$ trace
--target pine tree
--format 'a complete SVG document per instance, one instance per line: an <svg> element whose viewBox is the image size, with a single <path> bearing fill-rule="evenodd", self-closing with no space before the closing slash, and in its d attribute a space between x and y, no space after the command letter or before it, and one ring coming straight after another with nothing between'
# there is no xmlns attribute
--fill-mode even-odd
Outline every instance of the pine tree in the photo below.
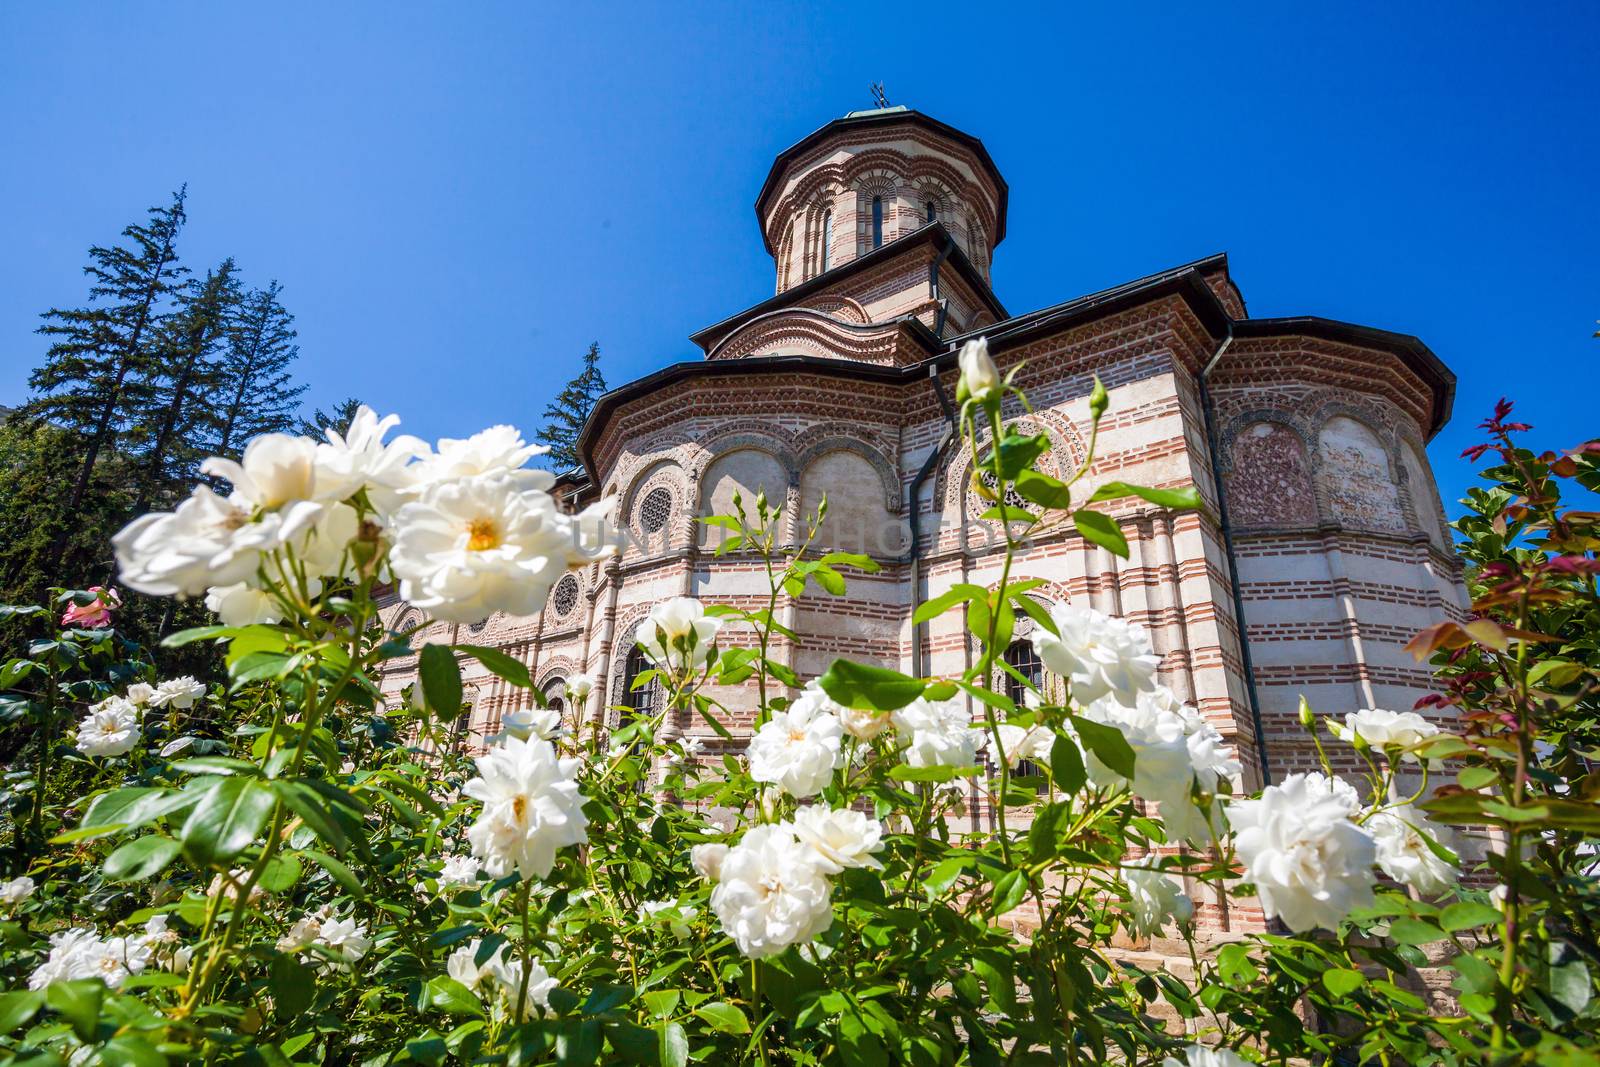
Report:
<svg viewBox="0 0 1600 1067"><path fill-rule="evenodd" d="M23 411L32 423L47 422L64 433L74 451L75 473L53 516L45 569L52 574L59 570L100 458L115 451L132 413L149 401L157 366L156 352L167 301L186 270L177 263L176 238L185 221L185 191L179 190L169 206L150 209L148 222L124 229L124 245L92 247L86 272L93 280L89 307L48 310L39 332L53 339L44 363L29 377L34 394Z"/></svg>
<svg viewBox="0 0 1600 1067"><path fill-rule="evenodd" d="M564 471L580 467L582 459L578 449L578 436L596 403L609 389L599 366L600 353L598 343L593 341L583 359L583 370L567 384L545 410L546 423L537 435L537 440L551 447L545 461L553 470Z"/></svg>
<svg viewBox="0 0 1600 1067"><path fill-rule="evenodd" d="M328 412L324 412L321 408L317 408L310 419L302 419L298 426L298 433L319 440L325 439L325 433L329 428L342 435L346 434L362 403L357 397L349 397L336 405Z"/></svg>
<svg viewBox="0 0 1600 1067"><path fill-rule="evenodd" d="M292 316L279 301L281 287L275 280L265 289L255 291L245 298L229 330L228 347L222 358L221 381L209 396L216 433L209 450L221 456L233 456L251 438L263 433L282 432L293 428L300 396L307 386L293 384L289 368L298 355Z"/></svg>
<svg viewBox="0 0 1600 1067"><path fill-rule="evenodd" d="M195 478L212 414L204 399L220 384L224 367L219 356L239 309L240 291L234 262L230 257L200 281L191 281L184 288L178 309L167 321L160 353L162 380L155 389L146 430L150 440L143 462L135 514L142 514L153 500L164 503L181 492Z"/></svg>

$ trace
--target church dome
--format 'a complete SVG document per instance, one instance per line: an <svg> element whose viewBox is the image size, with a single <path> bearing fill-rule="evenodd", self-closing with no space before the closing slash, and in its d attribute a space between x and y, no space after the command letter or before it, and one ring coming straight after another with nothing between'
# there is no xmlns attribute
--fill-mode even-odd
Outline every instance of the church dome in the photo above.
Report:
<svg viewBox="0 0 1600 1067"><path fill-rule="evenodd" d="M755 204L766 247L776 262L779 293L936 221L942 224L986 281L993 249L1004 237L1008 187L980 140L911 109L899 106L852 112L815 131L778 155Z"/></svg>

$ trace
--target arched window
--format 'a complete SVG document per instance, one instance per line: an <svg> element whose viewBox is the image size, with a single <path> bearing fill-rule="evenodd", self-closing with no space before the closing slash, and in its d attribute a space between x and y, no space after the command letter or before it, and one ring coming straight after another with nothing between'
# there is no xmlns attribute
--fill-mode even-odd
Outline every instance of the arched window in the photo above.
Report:
<svg viewBox="0 0 1600 1067"><path fill-rule="evenodd" d="M1018 639L1009 645L1003 655L1004 661L1037 689L1043 687L1044 667L1030 639ZM1031 690L1009 672L1004 672L1003 683L1005 695L1020 707L1026 705L1027 695ZM1023 760L1015 767L1014 776L1042 776L1043 770L1030 760Z"/></svg>
<svg viewBox="0 0 1600 1067"><path fill-rule="evenodd" d="M652 716L660 707L663 692L658 675L644 685L634 690L634 680L654 666L639 646L635 645L626 658L622 703L630 709L629 719Z"/></svg>
<svg viewBox="0 0 1600 1067"><path fill-rule="evenodd" d="M883 239L883 232L884 210L882 196L874 196L871 203L872 218L871 243L873 248L881 247Z"/></svg>
<svg viewBox="0 0 1600 1067"><path fill-rule="evenodd" d="M832 235L833 220L831 210L824 212L822 223L821 244L821 270L826 271L831 268L833 233Z"/></svg>
<svg viewBox="0 0 1600 1067"><path fill-rule="evenodd" d="M931 199L927 199L924 204L925 214L925 221L930 223L936 220L937 215L935 202Z"/></svg>

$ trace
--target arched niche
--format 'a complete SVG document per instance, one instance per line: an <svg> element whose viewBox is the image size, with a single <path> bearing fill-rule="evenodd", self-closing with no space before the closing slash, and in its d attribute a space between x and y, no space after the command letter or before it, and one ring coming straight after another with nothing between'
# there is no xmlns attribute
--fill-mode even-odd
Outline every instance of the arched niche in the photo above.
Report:
<svg viewBox="0 0 1600 1067"><path fill-rule="evenodd" d="M1420 450L1413 443L1407 442L1401 448L1401 459L1405 470L1408 493L1419 531L1425 535L1436 546L1443 548L1448 546L1449 540L1442 509L1430 467Z"/></svg>
<svg viewBox="0 0 1600 1067"><path fill-rule="evenodd" d="M851 449L837 448L815 455L801 475L799 521L808 522L826 495L828 511L814 544L818 548L864 553L878 557L900 555L905 549L905 524L886 507L883 474L867 457Z"/></svg>
<svg viewBox="0 0 1600 1067"><path fill-rule="evenodd" d="M1315 525L1317 517L1316 496L1304 439L1293 428L1282 423L1260 419L1245 424L1233 435L1229 452L1229 468L1226 475L1227 496L1231 522L1242 527L1275 527Z"/></svg>
<svg viewBox="0 0 1600 1067"><path fill-rule="evenodd" d="M701 479L699 515L703 516L736 514L734 495L741 497L747 515L753 516L756 497L762 490L773 504L780 505L785 501L790 478L783 464L773 454L745 446L720 455L710 463ZM701 532L702 544L716 544L725 538L727 532L716 527L705 527Z"/></svg>
<svg viewBox="0 0 1600 1067"><path fill-rule="evenodd" d="M1373 429L1365 423L1347 414L1335 414L1324 423L1318 435L1318 482L1328 519L1343 526L1385 532L1405 532L1407 528L1388 451Z"/></svg>

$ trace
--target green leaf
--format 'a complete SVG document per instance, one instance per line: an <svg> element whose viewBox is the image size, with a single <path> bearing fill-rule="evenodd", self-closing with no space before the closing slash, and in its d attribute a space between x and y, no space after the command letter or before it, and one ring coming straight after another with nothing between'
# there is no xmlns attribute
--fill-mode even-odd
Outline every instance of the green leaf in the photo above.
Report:
<svg viewBox="0 0 1600 1067"><path fill-rule="evenodd" d="M22 1026L35 1016L45 1002L45 990L19 990L0 995L0 1035L9 1034Z"/></svg>
<svg viewBox="0 0 1600 1067"><path fill-rule="evenodd" d="M283 1012L285 1018L292 1019L306 1011L314 999L316 975L313 969L287 954L279 954L273 957L268 972L268 985L272 992L278 1011Z"/></svg>
<svg viewBox="0 0 1600 1067"><path fill-rule="evenodd" d="M1115 480L1102 486L1090 497L1089 504L1133 496L1139 497L1160 507L1177 510L1188 510L1199 509L1201 502L1197 489L1193 485L1177 489L1163 489L1141 486Z"/></svg>
<svg viewBox="0 0 1600 1067"><path fill-rule="evenodd" d="M486 646L458 644L454 648L475 658L490 672L520 688L533 688L533 683L526 665L498 649Z"/></svg>
<svg viewBox="0 0 1600 1067"><path fill-rule="evenodd" d="M425 988L425 1001L428 1007L454 1015L483 1015L481 1002L463 983L447 976L436 976L428 981Z"/></svg>
<svg viewBox="0 0 1600 1067"><path fill-rule="evenodd" d="M450 647L431 643L424 646L419 657L419 668L424 694L428 704L442 721L451 721L460 714L462 701L462 685L458 660Z"/></svg>
<svg viewBox="0 0 1600 1067"><path fill-rule="evenodd" d="M96 1062L102 1067L167 1067L169 1059L138 1036L125 1034L114 1038L101 1047Z"/></svg>
<svg viewBox="0 0 1600 1067"><path fill-rule="evenodd" d="M339 819L321 794L300 780L279 779L271 783L270 787L278 796L304 823L320 839L337 853L343 853L348 846L348 837Z"/></svg>
<svg viewBox="0 0 1600 1067"><path fill-rule="evenodd" d="M1027 877L1022 870L1009 870L996 881L993 893L994 913L996 917L1006 914L1015 909L1025 897L1029 887Z"/></svg>
<svg viewBox="0 0 1600 1067"><path fill-rule="evenodd" d="M1116 521L1102 513L1085 508L1073 513L1073 522L1078 532L1087 540L1106 548L1117 556L1125 559L1129 557L1129 548L1127 540Z"/></svg>
<svg viewBox="0 0 1600 1067"><path fill-rule="evenodd" d="M276 801L273 792L254 779L241 777L221 777L203 791L181 830L180 836L185 852L201 866L226 863L250 845L259 834Z"/></svg>
<svg viewBox="0 0 1600 1067"><path fill-rule="evenodd" d="M1068 715L1083 745L1112 771L1124 778L1131 780L1135 772L1135 757L1123 734L1115 728L1077 715Z"/></svg>
<svg viewBox="0 0 1600 1067"><path fill-rule="evenodd" d="M888 771L890 777L900 781L928 783L948 782L958 777L969 776L977 773L982 769L976 766L960 767L944 765L917 767L905 764L899 764Z"/></svg>
<svg viewBox="0 0 1600 1067"><path fill-rule="evenodd" d="M689 1047L684 1028L677 1022L669 1022L656 1025L660 1067L685 1067L688 1061Z"/></svg>
<svg viewBox="0 0 1600 1067"><path fill-rule="evenodd" d="M110 854L104 865L104 873L111 881L137 881L151 877L164 869L180 851L180 843L173 839L156 835L148 835L125 843Z"/></svg>
<svg viewBox="0 0 1600 1067"><path fill-rule="evenodd" d="M1042 507L1057 510L1065 510L1071 507L1071 492L1069 487L1058 479L1033 470L1024 470L1018 474L1014 484L1015 491L1024 498Z"/></svg>
<svg viewBox="0 0 1600 1067"><path fill-rule="evenodd" d="M736 1006L727 1002L717 1001L701 1005L694 1009L694 1014L704 1020L714 1029L721 1032L736 1035L746 1034L750 1032L750 1024L744 1012Z"/></svg>
<svg viewBox="0 0 1600 1067"><path fill-rule="evenodd" d="M820 687L836 702L847 707L865 710L891 711L904 707L922 696L925 686L922 680L910 677L893 670L836 659L819 680Z"/></svg>
<svg viewBox="0 0 1600 1067"><path fill-rule="evenodd" d="M240 628L221 625L210 625L185 629L166 636L160 642L160 646L166 648L178 648L197 641L213 638L232 636L240 632Z"/></svg>
<svg viewBox="0 0 1600 1067"><path fill-rule="evenodd" d="M106 986L99 978L52 982L46 989L46 1002L49 1007L60 1014L68 1021L79 1038L86 1042L94 1040L97 1034L99 1017Z"/></svg>
<svg viewBox="0 0 1600 1067"><path fill-rule="evenodd" d="M1333 968L1323 972L1321 978L1322 983L1334 997L1345 997L1365 984L1366 976L1359 970L1344 968Z"/></svg>
<svg viewBox="0 0 1600 1067"><path fill-rule="evenodd" d="M1025 435L1009 432L1000 441L999 451L1001 474L1009 481L1015 480L1024 469L1031 468L1037 459L1050 448L1049 437L1043 433ZM994 468L992 453L983 457L980 464L983 470L991 472Z"/></svg>
<svg viewBox="0 0 1600 1067"><path fill-rule="evenodd" d="M1050 759L1050 771L1057 788L1070 795L1082 789L1087 781L1086 768L1081 754L1070 738L1062 734L1057 734L1052 743Z"/></svg>
<svg viewBox="0 0 1600 1067"><path fill-rule="evenodd" d="M1502 915L1498 909L1486 904L1468 901L1462 901L1450 905L1443 909L1437 920L1444 931L1452 933L1500 923Z"/></svg>
<svg viewBox="0 0 1600 1067"><path fill-rule="evenodd" d="M366 894L361 882L350 868L338 859L314 850L306 850L305 854L325 870L339 884L357 898L364 898Z"/></svg>
<svg viewBox="0 0 1600 1067"><path fill-rule="evenodd" d="M1395 919L1390 925L1388 937L1400 944L1422 945L1444 939L1444 935L1438 926L1424 920L1408 917Z"/></svg>
<svg viewBox="0 0 1600 1067"><path fill-rule="evenodd" d="M194 794L187 795L175 789L115 789L94 799L84 815L80 830L98 829L110 834L121 830L132 830L194 803ZM99 837L92 833L77 838Z"/></svg>
<svg viewBox="0 0 1600 1067"><path fill-rule="evenodd" d="M1463 768L1458 774L1458 781L1463 789L1472 790L1480 789L1499 780L1499 774L1494 768L1478 766Z"/></svg>
<svg viewBox="0 0 1600 1067"><path fill-rule="evenodd" d="M255 651L229 662L229 673L234 683L239 684L263 680L281 678L291 670L290 657L281 652Z"/></svg>

